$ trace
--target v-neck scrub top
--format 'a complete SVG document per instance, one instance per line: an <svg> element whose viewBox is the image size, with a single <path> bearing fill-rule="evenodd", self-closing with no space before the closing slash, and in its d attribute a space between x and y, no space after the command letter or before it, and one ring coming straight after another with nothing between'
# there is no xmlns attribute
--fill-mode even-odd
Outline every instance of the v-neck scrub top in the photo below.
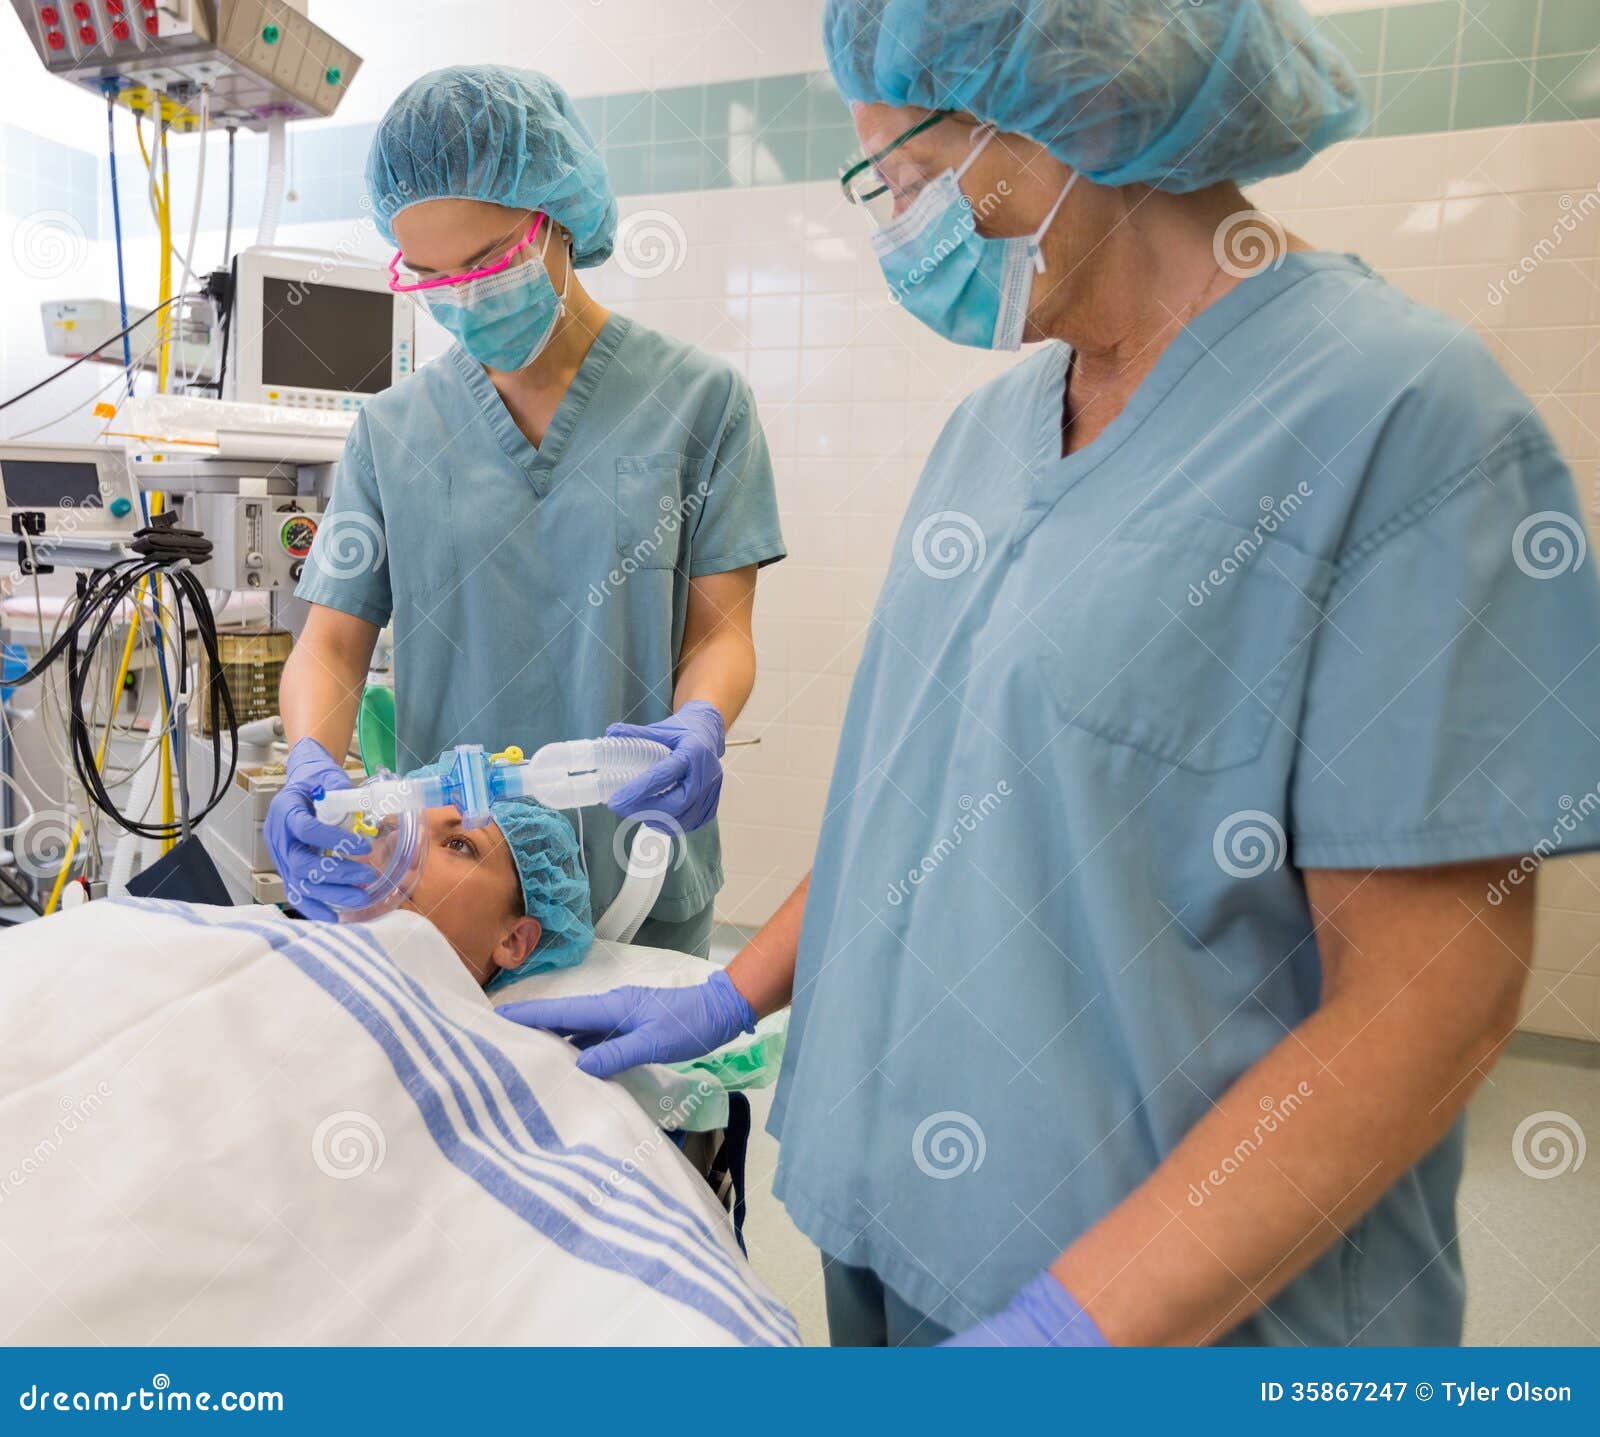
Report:
<svg viewBox="0 0 1600 1437"><path fill-rule="evenodd" d="M1048 343L962 404L937 440L905 519L851 694L800 938L792 1023L771 1125L781 1142L776 1189L801 1229L836 1260L875 1271L899 1297L951 1330L992 1312L1152 1173L1225 1091L1319 1005L1320 967L1302 869L1418 866L1597 845L1600 818L1562 822L1600 777L1600 591L1571 477L1541 422L1473 334L1404 298L1354 258L1297 252L1219 298L1175 339L1108 429L1078 454L1060 457L1067 348ZM1226 1340L1268 1343L1449 1343L1459 1339L1462 1285L1454 1204L1463 1148L1459 1125L1332 1248ZM1260 1092L1261 1124L1188 1201L1219 1201L1278 1126L1313 1121L1314 1094Z"/></svg>
<svg viewBox="0 0 1600 1437"><path fill-rule="evenodd" d="M486 374L459 346L366 404L350 435L329 505L296 595L394 629L398 761L404 769L431 762L448 746L475 741L492 749L598 736L613 722L650 723L670 716L690 580L784 557L772 468L750 389L729 365L679 341L612 314L595 340L536 448L520 430ZM689 835L651 916L675 923L704 911L723 881L714 821ZM611 844L618 821L598 807L582 814L582 835L597 915L619 891L623 869Z"/></svg>

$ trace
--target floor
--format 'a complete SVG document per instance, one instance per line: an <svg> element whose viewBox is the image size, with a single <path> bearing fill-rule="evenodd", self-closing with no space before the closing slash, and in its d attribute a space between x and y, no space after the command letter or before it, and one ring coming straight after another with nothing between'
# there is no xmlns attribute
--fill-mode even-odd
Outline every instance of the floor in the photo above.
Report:
<svg viewBox="0 0 1600 1437"><path fill-rule="evenodd" d="M1600 1045L1520 1034L1470 1104L1465 1175L1458 1204L1469 1293L1465 1337L1467 1344L1523 1346L1600 1345L1600 1153L1584 1157L1589 1136L1600 1142ZM766 1283L794 1311L806 1343L824 1343L827 1334L818 1251L793 1225L770 1191L778 1144L764 1131L772 1090L751 1094L757 1132L748 1158L751 1193L746 1229L753 1264ZM713 943L713 958L726 963L736 949L739 933L719 928Z"/></svg>

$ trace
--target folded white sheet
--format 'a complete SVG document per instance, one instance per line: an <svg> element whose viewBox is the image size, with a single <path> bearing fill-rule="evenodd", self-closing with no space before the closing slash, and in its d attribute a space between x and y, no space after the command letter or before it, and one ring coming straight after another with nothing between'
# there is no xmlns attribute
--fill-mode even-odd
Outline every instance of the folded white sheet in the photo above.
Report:
<svg viewBox="0 0 1600 1437"><path fill-rule="evenodd" d="M710 1344L794 1342L794 1322L750 1272L711 1193L632 1097L578 1072L565 1042L501 1020L434 928L406 912L353 928L290 922L270 908L215 909L145 900L105 900L10 931L0 943L0 1337L6 1343L399 1343Z"/></svg>

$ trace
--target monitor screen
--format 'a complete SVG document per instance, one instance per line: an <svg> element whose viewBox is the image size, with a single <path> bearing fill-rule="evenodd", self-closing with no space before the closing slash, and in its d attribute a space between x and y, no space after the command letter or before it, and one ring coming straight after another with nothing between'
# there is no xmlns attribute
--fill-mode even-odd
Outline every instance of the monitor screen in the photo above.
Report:
<svg viewBox="0 0 1600 1437"><path fill-rule="evenodd" d="M266 385L374 394L388 387L392 379L393 294L267 276L262 281L261 381Z"/></svg>
<svg viewBox="0 0 1600 1437"><path fill-rule="evenodd" d="M78 507L100 507L102 502L97 465L92 462L57 460L8 458L0 461L0 481L3 485L7 503L11 509L51 509L60 507L65 500Z"/></svg>

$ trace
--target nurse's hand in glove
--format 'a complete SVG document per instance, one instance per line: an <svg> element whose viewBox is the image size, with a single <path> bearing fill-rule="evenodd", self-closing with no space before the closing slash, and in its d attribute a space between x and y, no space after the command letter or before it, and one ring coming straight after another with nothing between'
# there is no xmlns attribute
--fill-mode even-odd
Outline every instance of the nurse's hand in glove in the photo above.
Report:
<svg viewBox="0 0 1600 1437"><path fill-rule="evenodd" d="M371 900L362 887L374 876L370 866L352 861L354 856L370 851L370 840L340 827L317 820L314 811L314 793L349 787L349 780L342 766L315 740L306 736L293 745L286 761L286 783L270 804L263 826L265 841L283 881L289 902L307 918L335 922L339 915L326 899L345 907L358 907Z"/></svg>
<svg viewBox="0 0 1600 1437"><path fill-rule="evenodd" d="M496 1009L500 1015L525 1026L549 1030L571 1039L583 1051L576 1066L593 1077L609 1078L626 1069L645 1063L677 1062L700 1057L755 1027L757 1015L723 970L717 968L708 982L691 987L655 988L627 985L599 995L514 1002Z"/></svg>
<svg viewBox="0 0 1600 1437"><path fill-rule="evenodd" d="M1047 1271L1036 1277L1002 1311L947 1339L941 1347L1105 1347L1109 1345L1103 1334L1062 1284Z"/></svg>
<svg viewBox="0 0 1600 1437"><path fill-rule="evenodd" d="M615 724L606 729L606 736L650 739L673 750L669 757L614 793L607 806L620 818L640 813L664 814L690 833L715 815L722 782L721 759L725 751L725 724L719 709L705 700L691 700L669 719L647 725Z"/></svg>

